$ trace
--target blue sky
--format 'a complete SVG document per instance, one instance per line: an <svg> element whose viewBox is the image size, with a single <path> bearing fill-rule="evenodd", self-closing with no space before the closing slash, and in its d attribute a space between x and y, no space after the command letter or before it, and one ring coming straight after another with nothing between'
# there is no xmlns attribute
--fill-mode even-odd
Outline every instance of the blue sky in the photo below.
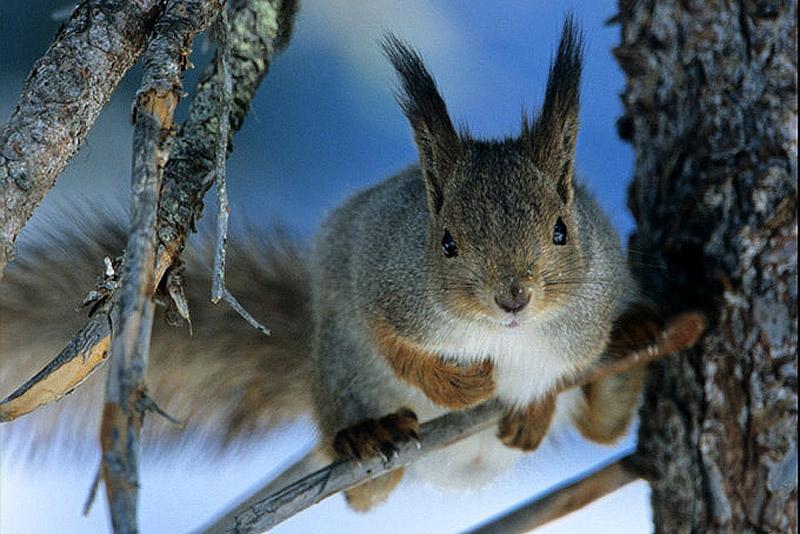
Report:
<svg viewBox="0 0 800 534"><path fill-rule="evenodd" d="M290 47L274 64L235 143L228 170L234 227L245 221L259 227L281 222L304 238L313 234L326 213L349 195L392 174L417 159L411 133L392 96L393 75L375 45L382 32L391 30L420 49L437 80L455 121L467 124L476 136L503 136L517 132L522 109L535 109L542 96L550 56L555 47L565 13L572 11L585 27L587 48L577 160L578 172L597 196L623 237L632 229L632 220L625 207L625 192L633 164L632 150L618 139L614 123L621 112L619 97L624 80L611 55L620 28L603 25L616 12L614 1L493 1L483 2L404 0L305 0ZM489 488L466 496L439 494L406 482L386 506L365 517L348 512L338 496L278 529L283 532L406 531L409 521L425 519L431 533L467 527L631 446L631 436L618 448L592 446L569 433L526 460L520 468ZM143 472L142 521L145 532L176 532L195 527L302 448L310 446L313 433L305 423L287 429L254 453L213 461L192 450L169 460L146 459ZM20 460L4 440L0 465L0 532L72 532L103 531L107 525L102 497L88 520L80 519L79 510L94 473L94 454L65 468L57 451L37 466ZM141 73L133 70L99 120L86 143L33 220L33 228L44 219L59 219L65 199L82 198L95 205L108 198L123 199L129 181L131 133L127 115ZM0 9L6 31L0 34L0 120L7 120L26 73L52 37L57 23L47 19L53 2L5 0ZM650 532L646 485L639 483L555 525L544 532L604 531Z"/></svg>

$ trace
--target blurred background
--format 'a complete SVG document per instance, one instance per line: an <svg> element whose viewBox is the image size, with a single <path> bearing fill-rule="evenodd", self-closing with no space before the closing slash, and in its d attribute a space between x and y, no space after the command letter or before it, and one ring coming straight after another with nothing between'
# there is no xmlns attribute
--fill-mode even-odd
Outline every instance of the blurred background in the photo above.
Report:
<svg viewBox="0 0 800 534"><path fill-rule="evenodd" d="M619 140L615 129L624 79L609 51L618 40L618 27L604 25L617 9L614 0L576 1L533 0L479 2L404 0L304 0L287 50L274 63L236 140L228 168L233 226L270 227L278 221L304 240L312 235L327 211L355 192L386 177L417 159L410 131L392 96L393 75L375 42L388 29L419 48L436 78L455 122L467 123L475 136L503 136L517 133L522 110L537 107L543 94L548 65L566 12L575 13L585 29L588 47L584 77L577 168L584 182L596 193L624 240L634 226L625 206L625 193L634 160L630 147ZM615 448L588 444L571 431L563 431L492 486L467 494L442 493L406 480L385 505L364 516L349 511L338 495L283 524L277 532L451 532L470 527L634 445L633 432ZM160 457L145 456L142 469L141 524L143 532L184 532L201 526L228 503L312 447L314 437L308 420L277 431L262 447L209 459L199 447ZM76 458L53 447L33 462L0 430L0 532L105 532L108 526L104 495L99 496L88 518L81 517L81 508L97 467L97 450ZM80 150L19 239L20 245L36 238L36 227L46 221L69 225L62 206L77 198L88 205L124 206L129 186L131 133L128 113L142 74L136 68L128 74ZM45 50L71 5L54 0L4 0L0 6L0 123L8 120L31 65ZM648 488L640 481L542 530L546 532L650 532ZM211 53L203 38L196 42L193 62L201 68ZM206 224L213 219L213 190L207 200ZM189 73L186 86L189 91L200 69Z"/></svg>

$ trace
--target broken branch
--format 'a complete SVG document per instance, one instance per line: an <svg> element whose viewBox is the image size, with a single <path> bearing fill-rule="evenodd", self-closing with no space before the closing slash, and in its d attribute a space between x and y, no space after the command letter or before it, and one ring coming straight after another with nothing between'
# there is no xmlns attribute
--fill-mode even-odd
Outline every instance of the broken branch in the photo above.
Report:
<svg viewBox="0 0 800 534"><path fill-rule="evenodd" d="M218 49L217 53L218 67L222 81L219 85L219 127L215 159L215 166L217 201L217 231L214 262L211 299L214 304L224 300L255 329L266 335L270 335L270 331L262 325L248 312L228 289L225 284L226 246L230 210L227 189L226 161L229 136L230 116L230 104L232 96L232 80L229 67L230 55L227 38L229 31L229 24L226 12L222 11L217 23Z"/></svg>
<svg viewBox="0 0 800 534"><path fill-rule="evenodd" d="M155 311L153 273L155 264L157 211L163 170L169 154L169 147L173 132L173 115L182 91L181 79L195 35L204 29L221 7L219 0L173 0L168 3L156 23L154 35L145 53L143 84L137 95L133 116L134 125L132 179L133 200L130 231L126 247L117 311L112 317L111 359L100 431L102 454L101 474L105 485L114 532L137 532L138 462L140 434L144 416L140 401L146 397L145 373L147 368L153 317Z"/></svg>

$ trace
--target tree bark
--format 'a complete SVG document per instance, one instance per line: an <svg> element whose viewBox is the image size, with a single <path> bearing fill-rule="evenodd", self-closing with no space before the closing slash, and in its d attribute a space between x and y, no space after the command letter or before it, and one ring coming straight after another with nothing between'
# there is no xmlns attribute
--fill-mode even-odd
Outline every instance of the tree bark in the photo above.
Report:
<svg viewBox="0 0 800 534"><path fill-rule="evenodd" d="M76 151L123 76L136 60L144 46L160 4L156 0L106 1L83 1L63 26L43 57L37 61L27 79L23 92L9 121L0 131L0 280L3 274L6 263L12 259L16 237Z"/></svg>
<svg viewBox="0 0 800 534"><path fill-rule="evenodd" d="M632 255L645 263L636 267L647 293L663 306L667 316L688 308L702 308L711 322L710 332L688 357L659 362L651 368L641 419L639 450L652 470L652 500L656 532L796 532L797 464L797 164L797 46L796 1L620 0L621 43L614 52L628 79L623 98L625 113L619 122L620 135L632 143L637 159L628 201L639 227L631 242Z"/></svg>

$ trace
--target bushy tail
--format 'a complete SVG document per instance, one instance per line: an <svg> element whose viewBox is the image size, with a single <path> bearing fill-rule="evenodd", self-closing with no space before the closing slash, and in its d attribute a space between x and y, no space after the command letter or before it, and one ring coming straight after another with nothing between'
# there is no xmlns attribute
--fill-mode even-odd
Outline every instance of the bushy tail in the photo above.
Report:
<svg viewBox="0 0 800 534"><path fill-rule="evenodd" d="M273 330L269 338L256 331L224 303L210 304L210 246L190 248L183 254L186 262L186 288L192 320L192 335L186 323L176 328L165 323L161 306L156 318L147 381L151 397L167 412L186 424L182 431L154 414L146 417L145 443L168 444L202 440L220 447L259 439L273 425L292 419L310 409L309 353L310 320L307 265L287 238L279 236L271 238L249 236L245 241L231 241L226 278L228 288L256 318ZM7 268L0 290L0 396L5 397L53 358L86 321L86 311L76 311L85 294L94 287L105 256L115 257L124 246L124 234L118 227L102 221L90 230L70 235L52 230L18 252L18 259ZM104 397L105 369L99 370L76 391L59 402L3 426L16 444L22 441L33 449L50 442L79 444L97 440L100 408Z"/></svg>

